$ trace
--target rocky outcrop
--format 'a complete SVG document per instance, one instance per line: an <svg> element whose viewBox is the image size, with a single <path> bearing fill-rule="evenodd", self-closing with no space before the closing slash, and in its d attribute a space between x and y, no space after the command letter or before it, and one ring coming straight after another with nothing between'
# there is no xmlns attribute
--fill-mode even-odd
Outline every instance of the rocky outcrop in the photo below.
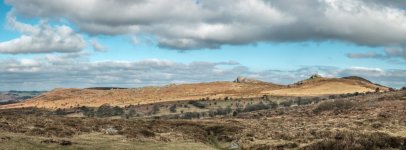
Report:
<svg viewBox="0 0 406 150"><path fill-rule="evenodd" d="M257 80L244 77L239 76L239 77L232 82L237 83L261 83L264 81L261 81Z"/></svg>
<svg viewBox="0 0 406 150"><path fill-rule="evenodd" d="M316 74L312 75L309 79L313 79L322 78L322 76L318 74Z"/></svg>

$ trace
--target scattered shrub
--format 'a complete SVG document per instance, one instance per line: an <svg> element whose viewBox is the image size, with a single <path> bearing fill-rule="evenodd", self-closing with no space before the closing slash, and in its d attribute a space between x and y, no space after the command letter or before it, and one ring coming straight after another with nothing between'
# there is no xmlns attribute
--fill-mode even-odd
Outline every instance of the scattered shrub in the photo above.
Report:
<svg viewBox="0 0 406 150"><path fill-rule="evenodd" d="M124 114L124 112L123 108L117 106L113 107L108 104L104 104L100 106L95 113L96 116L99 117L106 117L115 116L119 116L123 114Z"/></svg>
<svg viewBox="0 0 406 150"><path fill-rule="evenodd" d="M177 108L176 104L174 104L169 108L171 113L176 113L177 112Z"/></svg>
<svg viewBox="0 0 406 150"><path fill-rule="evenodd" d="M285 107L291 107L289 106L293 105L293 101L291 100L287 100L282 102L279 104Z"/></svg>
<svg viewBox="0 0 406 150"><path fill-rule="evenodd" d="M312 100L310 99L303 99L300 97L298 97L295 101L296 104L299 105L307 105L312 103Z"/></svg>
<svg viewBox="0 0 406 150"><path fill-rule="evenodd" d="M158 114L160 111L160 107L158 105L154 105L152 110L151 113L154 114Z"/></svg>
<svg viewBox="0 0 406 150"><path fill-rule="evenodd" d="M143 136L148 137L154 137L155 135L155 133L149 130L143 129L145 130L142 130L138 133L141 133Z"/></svg>
<svg viewBox="0 0 406 150"><path fill-rule="evenodd" d="M270 107L270 106L263 103L264 102L260 102L256 104L251 104L246 106L244 110L244 112L248 112L260 110L269 109Z"/></svg>
<svg viewBox="0 0 406 150"><path fill-rule="evenodd" d="M217 109L217 115L227 115L231 113L232 111L231 107L226 107L228 108L221 108Z"/></svg>
<svg viewBox="0 0 406 150"><path fill-rule="evenodd" d="M60 116L68 114L63 110L64 109L58 108L55 112L56 115L60 115Z"/></svg>
<svg viewBox="0 0 406 150"><path fill-rule="evenodd" d="M342 132L335 133L337 134L333 137L329 139L325 139L319 142L313 143L301 149L306 150L317 150L322 149L329 150L333 150L356 149L397 149L401 147L401 145L402 139L397 137L393 137L385 133L378 132L369 134L359 134L346 132L340 131Z"/></svg>
<svg viewBox="0 0 406 150"><path fill-rule="evenodd" d="M134 107L130 107L125 111L123 116L127 119L128 119L135 116L137 113L136 114L136 109Z"/></svg>
<svg viewBox="0 0 406 150"><path fill-rule="evenodd" d="M334 95L331 95L330 94L329 99L334 99L338 96Z"/></svg>
<svg viewBox="0 0 406 150"><path fill-rule="evenodd" d="M278 104L275 102L271 101L267 104L271 107L270 108L274 109L278 107Z"/></svg>
<svg viewBox="0 0 406 150"><path fill-rule="evenodd" d="M180 118L185 119L187 119L200 118L201 116L202 115L198 112L187 112Z"/></svg>
<svg viewBox="0 0 406 150"><path fill-rule="evenodd" d="M352 108L354 105L354 103L349 101L343 100L329 100L331 101L327 101L321 102L321 103L317 105L315 109L313 109L313 112L318 113L325 111L334 110L343 110Z"/></svg>
<svg viewBox="0 0 406 150"><path fill-rule="evenodd" d="M198 108L202 109L207 107L209 105L205 102L201 101L189 101L189 105L190 104Z"/></svg>

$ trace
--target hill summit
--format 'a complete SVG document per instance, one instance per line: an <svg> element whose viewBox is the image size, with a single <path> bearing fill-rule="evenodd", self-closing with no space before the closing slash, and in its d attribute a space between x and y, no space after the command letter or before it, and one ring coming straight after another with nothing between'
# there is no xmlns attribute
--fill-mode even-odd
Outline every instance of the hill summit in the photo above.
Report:
<svg viewBox="0 0 406 150"><path fill-rule="evenodd" d="M240 76L238 77L232 82L237 83L263 83L263 81L258 80L245 77Z"/></svg>

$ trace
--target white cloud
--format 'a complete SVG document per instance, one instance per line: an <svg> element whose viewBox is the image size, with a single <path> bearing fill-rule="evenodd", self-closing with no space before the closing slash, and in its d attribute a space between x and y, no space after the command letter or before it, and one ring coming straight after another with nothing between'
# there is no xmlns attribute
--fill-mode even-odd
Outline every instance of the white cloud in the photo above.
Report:
<svg viewBox="0 0 406 150"><path fill-rule="evenodd" d="M263 41L268 42L290 42L314 40L339 40L361 45L376 46L400 46L406 44L406 12L403 8L406 3L399 1L391 1L375 0L371 1L363 0L220 0L206 0L202 1L194 0L161 0L133 1L129 0L115 1L92 0L82 1L61 0L53 2L46 0L6 0L6 3L11 5L21 15L55 19L62 18L67 19L79 26L82 31L92 34L115 35L119 34L124 35L151 35L157 38L158 46L173 49L184 50L193 49L210 48L214 49L226 45L250 44ZM105 13L106 9L115 13Z"/></svg>
<svg viewBox="0 0 406 150"><path fill-rule="evenodd" d="M201 62L181 63L172 61L156 59L150 59L139 61L91 61L87 59L88 53L77 54L47 55L48 56L29 59L6 59L0 60L0 90L8 90L12 89L23 90L47 90L58 87L77 87L81 88L85 87L104 86L132 87L164 85L172 83L190 83L216 81L232 81L238 76L245 76L281 84L290 84L307 78L316 73L331 77L340 77L356 75L384 85L396 87L404 86L406 73L406 70L384 70L377 68L353 67L344 69L340 68L324 66L303 67L296 70L273 70L253 71L242 65L232 61L228 62ZM29 82L32 86L23 86Z"/></svg>
<svg viewBox="0 0 406 150"><path fill-rule="evenodd" d="M378 59L396 59L400 58L402 59L406 59L406 51L405 47L389 47L384 50L383 54L378 53L374 52L358 53L348 53L347 56L348 58L361 59L371 58Z"/></svg>
<svg viewBox="0 0 406 150"><path fill-rule="evenodd" d="M18 22L14 16L10 12L7 16L8 27L9 26L12 28L21 32L23 34L19 37L8 41L0 42L0 53L12 54L31 53L45 53L56 52L69 53L81 51L85 46L85 42L81 36L73 31L70 27L62 25L53 27L47 24L47 22L41 21L40 25L34 26Z"/></svg>

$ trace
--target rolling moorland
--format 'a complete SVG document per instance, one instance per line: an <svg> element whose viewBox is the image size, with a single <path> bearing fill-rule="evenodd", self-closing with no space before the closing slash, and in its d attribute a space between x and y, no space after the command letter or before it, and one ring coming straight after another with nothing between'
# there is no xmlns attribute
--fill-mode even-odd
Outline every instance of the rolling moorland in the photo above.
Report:
<svg viewBox="0 0 406 150"><path fill-rule="evenodd" d="M256 150L279 149L301 149L305 150L328 149L406 149L406 89L397 90L375 84L367 80L357 77L335 78L326 78L315 75L306 80L289 85L279 85L246 78L239 78L232 82L218 82L151 87L132 89L107 88L71 89L57 89L20 103L6 105L2 105L0 111L0 149L252 149Z"/></svg>
<svg viewBox="0 0 406 150"><path fill-rule="evenodd" d="M120 106L148 104L162 102L186 100L213 99L223 99L224 97L237 98L241 98L260 97L264 95L283 96L319 96L335 94L343 94L359 92L361 93L378 91L389 91L388 87L381 86L359 77L329 78L325 78L318 75L313 75L308 79L289 85L279 85L275 84L242 77L238 77L235 81L231 82L224 81L222 82L198 83L194 84L183 84L179 85L173 84L162 87L149 87L125 89L119 88L99 88L77 89L56 89L22 103L0 107L2 108L38 107L51 109L62 108L68 108L84 106L93 107L97 107L107 103L114 106Z"/></svg>

